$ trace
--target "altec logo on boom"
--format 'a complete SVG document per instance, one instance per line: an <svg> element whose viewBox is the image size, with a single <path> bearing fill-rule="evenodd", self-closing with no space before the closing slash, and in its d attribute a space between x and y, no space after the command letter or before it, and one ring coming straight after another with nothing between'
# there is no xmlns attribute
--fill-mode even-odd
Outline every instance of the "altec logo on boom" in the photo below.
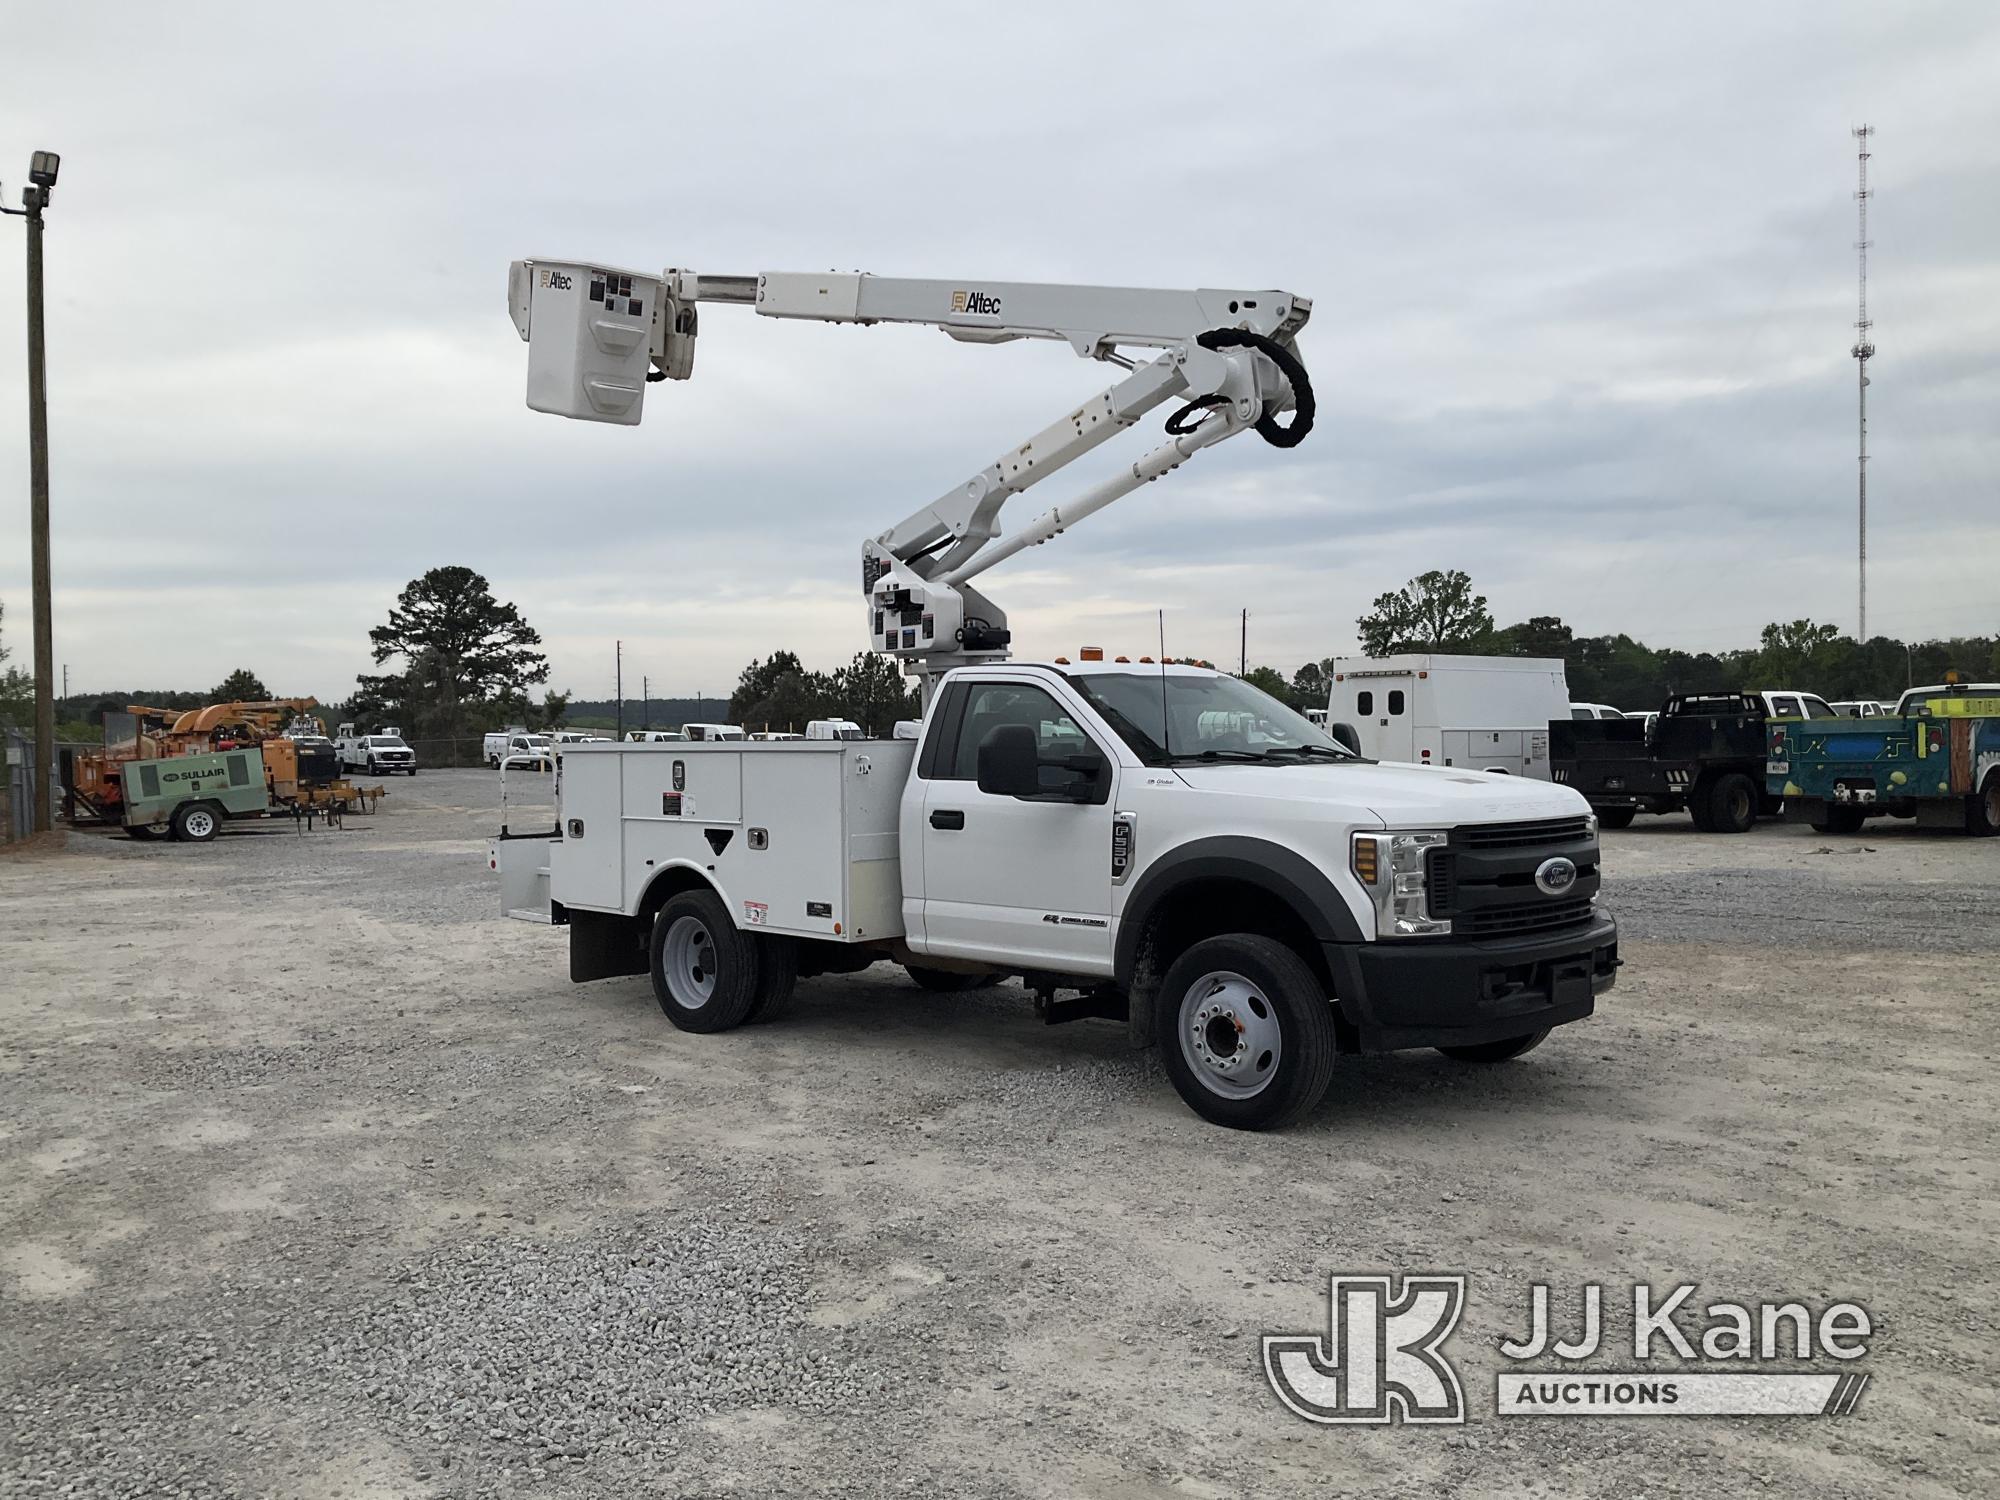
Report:
<svg viewBox="0 0 2000 1500"><path fill-rule="evenodd" d="M974 290L953 290L950 309L954 315L999 316L1001 309L1001 299L982 291Z"/></svg>
<svg viewBox="0 0 2000 1500"><path fill-rule="evenodd" d="M1441 1349L1465 1309L1467 1277L1434 1274L1405 1276L1337 1275L1330 1278L1328 1334L1268 1334L1262 1341L1264 1374L1287 1409L1313 1423L1464 1423L1466 1405L1458 1373ZM1854 1410L1871 1377L1861 1372L1816 1373L1793 1370L1579 1369L1562 1364L1592 1358L1603 1343L1603 1288L1584 1286L1578 1335L1568 1342L1552 1334L1549 1287L1533 1285L1526 1338L1502 1340L1498 1350L1509 1362L1556 1360L1554 1367L1504 1369L1496 1378L1495 1407L1498 1416L1617 1415L1843 1415ZM1662 1297L1645 1284L1632 1287L1631 1357L1636 1364L1656 1359L1761 1362L1860 1359L1873 1326L1868 1310L1853 1302L1830 1303L1816 1315L1802 1303L1709 1303L1697 1328L1685 1310L1696 1286L1679 1285Z"/></svg>

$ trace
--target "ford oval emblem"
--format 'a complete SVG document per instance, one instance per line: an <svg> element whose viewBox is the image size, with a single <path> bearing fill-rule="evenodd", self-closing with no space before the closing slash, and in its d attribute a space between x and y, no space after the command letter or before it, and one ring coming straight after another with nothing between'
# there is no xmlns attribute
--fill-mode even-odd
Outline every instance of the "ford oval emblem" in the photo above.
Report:
<svg viewBox="0 0 2000 1500"><path fill-rule="evenodd" d="M1536 869L1534 878L1537 888L1545 894L1555 896L1563 894L1573 886L1577 877L1577 869L1573 861L1566 857L1556 856L1545 861Z"/></svg>

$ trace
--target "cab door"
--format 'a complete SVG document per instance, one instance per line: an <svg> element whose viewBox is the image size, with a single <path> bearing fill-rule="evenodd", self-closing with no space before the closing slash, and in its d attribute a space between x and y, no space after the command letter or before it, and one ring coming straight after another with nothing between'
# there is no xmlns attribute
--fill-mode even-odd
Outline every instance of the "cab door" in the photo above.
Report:
<svg viewBox="0 0 2000 1500"><path fill-rule="evenodd" d="M927 755L922 823L921 928L924 952L1107 977L1112 971L1111 916L1111 854L1117 760L1046 687L1032 681L983 678L954 684L938 707L940 743L935 757ZM1091 756L1097 764L1089 802L1056 797L1022 798L985 794L977 786L978 747L996 728L1013 723L1031 726L1044 762ZM1043 774L1052 787L1077 773L1052 767Z"/></svg>

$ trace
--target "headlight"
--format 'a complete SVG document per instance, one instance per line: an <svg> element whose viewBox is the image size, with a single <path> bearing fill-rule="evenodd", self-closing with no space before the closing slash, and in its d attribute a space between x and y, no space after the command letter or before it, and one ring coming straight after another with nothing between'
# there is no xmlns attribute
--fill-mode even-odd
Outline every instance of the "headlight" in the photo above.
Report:
<svg viewBox="0 0 2000 1500"><path fill-rule="evenodd" d="M1599 820L1595 812L1586 814L1585 825L1586 834L1595 837L1599 830Z"/></svg>
<svg viewBox="0 0 2000 1500"><path fill-rule="evenodd" d="M1431 918L1428 908L1427 854L1447 843L1449 834L1441 830L1353 834L1351 868L1375 903L1377 936L1386 938L1443 935L1451 932L1451 921Z"/></svg>

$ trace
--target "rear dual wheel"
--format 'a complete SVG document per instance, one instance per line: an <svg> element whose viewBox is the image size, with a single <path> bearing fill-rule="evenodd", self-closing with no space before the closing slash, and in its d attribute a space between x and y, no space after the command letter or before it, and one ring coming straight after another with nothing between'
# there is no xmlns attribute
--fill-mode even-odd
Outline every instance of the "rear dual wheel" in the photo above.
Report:
<svg viewBox="0 0 2000 1500"><path fill-rule="evenodd" d="M725 1032L748 1021L774 1018L789 1000L797 977L797 950L791 940L747 933L736 927L721 900L712 891L698 890L671 896L656 916L650 942L650 972L658 1004L676 1028L695 1033Z"/></svg>
<svg viewBox="0 0 2000 1500"><path fill-rule="evenodd" d="M1820 818L1810 824L1815 833L1854 834L1863 828L1866 818L1865 812L1859 807L1848 804L1828 804Z"/></svg>
<svg viewBox="0 0 2000 1500"><path fill-rule="evenodd" d="M1967 799L1966 829L1974 837L2000 837L2000 773L1989 776L1983 789Z"/></svg>
<svg viewBox="0 0 2000 1500"><path fill-rule="evenodd" d="M1637 809L1633 807L1620 807L1600 810L1597 815L1600 827L1610 830L1618 830L1628 828L1636 818Z"/></svg>

